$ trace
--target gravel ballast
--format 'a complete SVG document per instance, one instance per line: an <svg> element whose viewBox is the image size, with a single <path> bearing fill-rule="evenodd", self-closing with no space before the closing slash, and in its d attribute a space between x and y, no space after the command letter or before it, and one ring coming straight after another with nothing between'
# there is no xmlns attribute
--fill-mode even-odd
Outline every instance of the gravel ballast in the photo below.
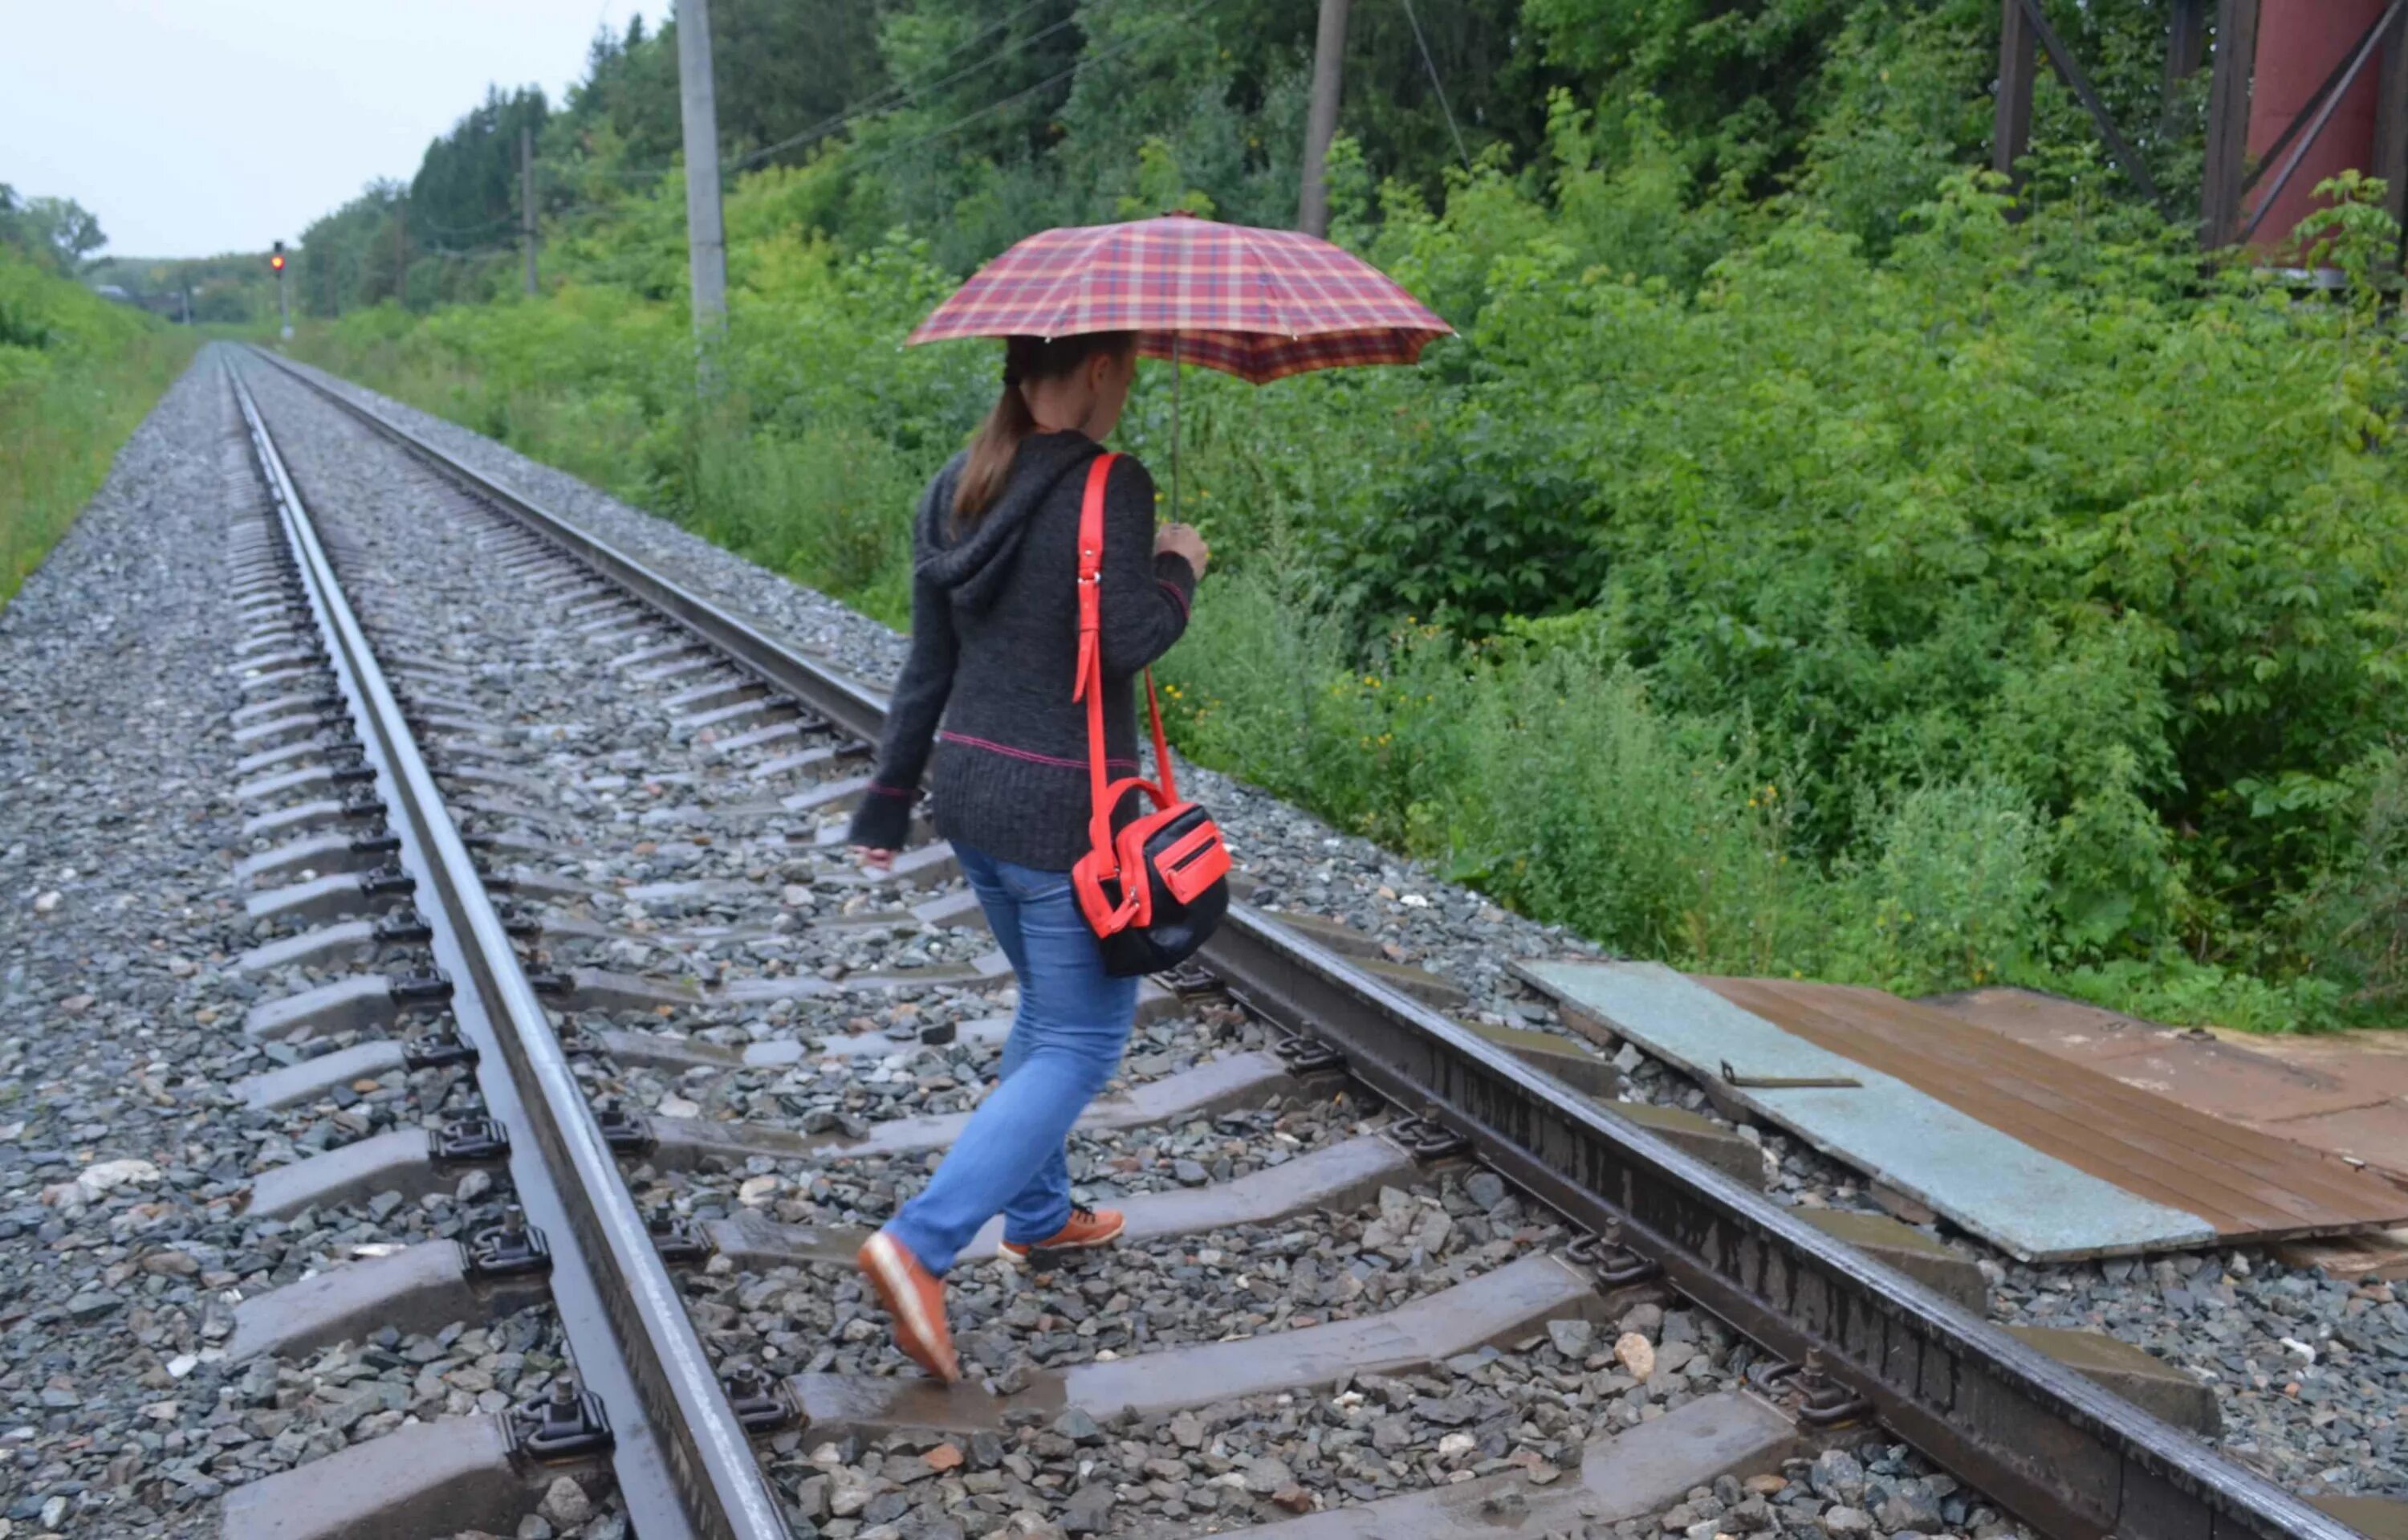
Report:
<svg viewBox="0 0 2408 1540"><path fill-rule="evenodd" d="M1258 903L1344 920L1383 942L1388 958L1427 968L1469 993L1465 1018L1542 1030L1566 1031L1551 1004L1515 981L1507 966L1513 959L1595 951L1557 928L1526 922L1360 840L1338 834L1309 815L1209 772L1196 771L1196 781L1229 832L1242 868L1259 883ZM686 533L456 427L347 385L336 382L506 483L823 657L876 684L890 676L900 658L900 641L891 631ZM1766 1151L1769 1186L1784 1201L1876 1212L1870 1183L1771 1130L1749 1130ZM1713 1115L1698 1087L1640 1056L1631 1065L1626 1095ZM2180 1362L2196 1343L2179 1331L2153 1337L2113 1310L2096 1323ZM2376 1455L2346 1471L2320 1463L2324 1483L2341 1490L2375 1490L2388 1475ZM1960 1236L1942 1235L1949 1245L1981 1260L1995 1283L2008 1274L2004 1259ZM2024 1319L2010 1288L2001 1290L2001 1317ZM2359 1410L2368 1419L2392 1417L2367 1397ZM2085 1269L2042 1269L2041 1276L2072 1278Z"/></svg>
<svg viewBox="0 0 2408 1540"><path fill-rule="evenodd" d="M286 458L344 566L364 575L410 562L408 592L359 596L365 625L458 675L441 709L486 745L474 761L505 789L474 809L484 830L554 842L543 869L580 887L530 885L517 906L544 926L540 962L646 969L710 986L961 965L992 945L981 930L831 924L828 896L858 882L842 849L818 843L816 820L780 819L741 756L674 724L703 671L657 678L613 663L652 639L614 626L545 566L489 561L497 524L337 418L317 434L286 432ZM952 1315L965 1353L989 1391L1010 1394L1035 1375L1078 1364L1379 1315L1571 1239L1551 1216L1528 1213L1493 1178L1433 1174L1389 1187L1358 1208L1131 1244L1062 1266L967 1265L955 1274ZM738 1118L857 1137L894 1118L967 1109L995 1068L993 1044L909 1047L864 1060L825 1058L827 1040L1009 1008L1009 985L789 1001L786 1010L674 1007L583 1025L759 1046L795 1043L799 1057L776 1070L617 1068L601 1053L580 1064L594 1090L665 1118ZM1030 1514L1077 1533L1124 1533L1162 1521L1272 1516L1312 1504L1295 1473L1266 1486L1261 1472L1318 1464L1295 1445L1293 1418L1236 1409L1214 1430L1212 1458L1253 1469L1268 1507L1223 1499L1222 1468L1118 1499L1096 1488L1091 1427L1032 1431L1027 1449L992 1451L1008 1488L971 1491L922 1516L982 1534ZM1555 1470L1575 1460L1585 1420L1562 1405L1517 1418L1532 1381L1518 1358L1490 1349L1421 1374L1349 1471L1354 1491L1374 1496L1522 1463ZM1277 1094L1261 1104L1072 1139L1079 1198L1098 1202L1237 1179L1385 1122L1388 1113L1350 1096ZM782 1373L915 1374L893 1349L882 1318L847 1266L735 1268L721 1259L689 1285L689 1309L719 1361ZM646 1208L706 1220L757 1207L787 1224L850 1229L878 1223L926 1179L934 1153L856 1158L830 1152L631 1174ZM886 1533L878 1521L904 1517L869 1454L777 1469L804 1522L837 1535ZM1215 1053L1262 1048L1262 1028L1225 1006L1197 1004L1141 1029L1123 1084L1183 1072ZM1718 1358L1672 1341L1656 1399L1667 1405L1735 1383ZM270 378L254 388L281 421L325 420L296 386ZM1613 1364L1585 1322L1564 1322L1565 1343ZM1340 1386L1340 1403L1361 1430L1361 1393ZM726 810L746 808L743 841L728 841ZM669 876L660 857L673 845L693 855ZM1577 1374L1555 1389L1576 1404L1587 1389ZM1062 1453L1064 1469L1014 1471ZM453 770L440 742L432 750L438 776ZM1661 1414L1639 1393L1627 1417ZM847 1491L821 1502L820 1474Z"/></svg>
<svg viewBox="0 0 2408 1540"><path fill-rule="evenodd" d="M164 398L92 507L0 620L0 692L42 728L0 741L13 813L0 828L0 1535L206 1533L219 1490L420 1418L482 1412L546 1384L560 1356L547 1311L347 1344L279 1363L227 1362L233 1303L317 1270L495 1223L509 1194L487 1178L408 1202L392 1193L279 1222L243 1218L242 1193L264 1170L470 1104L460 1071L392 1072L274 1113L236 1108L227 1086L350 1040L251 1045L239 1029L250 1006L353 971L350 963L238 973L232 958L298 926L246 918L231 859L249 854L228 719L249 698L228 662L241 630L224 599L229 533L262 506L229 394L207 362ZM964 978L993 948L983 928L910 922L907 907L951 890L863 885L820 815L784 812L775 799L858 761L765 780L750 772L779 750L738 751L676 727L681 695L711 675L609 668L646 638L585 623L543 563L482 570L476 551L505 526L300 387L254 363L244 369L379 640L435 668L408 689L452 723L429 747L463 825L529 878L509 903L542 928L534 965L674 977L706 990L817 981L795 999L576 1015L588 1034L636 1029L717 1048L774 1049L770 1063L683 1070L578 1059L589 1088L650 1115L857 1134L889 1119L967 1110L996 1066L993 1042L916 1043L1011 1009L1010 978ZM768 1464L806 1534L857 1540L998 1533L1160 1534L1217 1532L1509 1470L1547 1485L1576 1466L1584 1441L1738 1384L1755 1351L1672 1301L1617 1321L1570 1322L1431 1368L1149 1418L1019 1417L999 1436L776 1439ZM1428 1170L1363 1203L1026 1268L966 1263L953 1290L966 1362L993 1389L1075 1364L1379 1313L1567 1238L1484 1173ZM2286 1271L2260 1254L2031 1270L1947 1236L1985 1264L2001 1320L2105 1330L2202 1374L2223 1403L2231 1450L2288 1485L2347 1491L2397 1490L2408 1311L2384 1289ZM1593 949L1222 777L1193 771L1266 906L1345 921L1466 993L1463 1020L1567 1032L1510 963ZM481 469L848 672L882 684L902 655L887 628L477 436L337 382ZM1594 1533L2006 1534L2014 1527L1904 1449L1870 1442L1695 1492L1670 1513ZM723 1366L909 1374L846 1267L730 1268L723 1258L685 1279L698 1328ZM1082 1131L1072 1144L1080 1197L1102 1202L1229 1180L1384 1122L1373 1101L1318 1094L1139 1130ZM790 1224L849 1229L878 1222L924 1181L933 1158L831 1152L631 1174L640 1202L688 1218L760 1212ZM1261 1028L1227 1007L1193 1001L1140 1031L1123 1081L1133 1086L1266 1043ZM1871 1210L1870 1184L1769 1131L1753 1131L1782 1200ZM521 1532L601 1539L625 1531L607 1494L576 1493L528 1516ZM1710 1113L1685 1078L1636 1058L1625 1095ZM823 1043L891 1031L894 1050L836 1058ZM914 969L930 982L856 992L847 978Z"/></svg>
<svg viewBox="0 0 2408 1540"><path fill-rule="evenodd" d="M887 932L829 926L824 886L848 873L840 853L815 843L810 857L723 841L704 809L740 807L743 784L710 744L660 730L668 704L636 668L608 705L575 691L576 677L652 639L607 625L599 649L539 609L553 579L540 569L497 577L453 559L480 539L434 485L411 508L442 505L442 536L420 547L418 589L507 605L514 617L481 635L474 704L494 724L573 722L538 761L514 759L580 811L578 859L551 869L602 888L646 877L676 839L685 879L705 868L726 885L617 910L622 934L546 944L549 958L677 971L687 958L704 981L959 962L988 943L953 944L899 924ZM1364 1210L1127 1245L1067 1275L968 1265L955 1276L954 1323L975 1372L995 1389L1070 1363L1392 1308L1564 1234L1504 1199L1506 1233L1449 1178L1388 1191ZM1167 1523L1224 1527L1297 1512L1299 1486L1282 1480L1253 1503L1226 1502L1227 1462L1183 1486L1156 1470L1143 1490L1101 1489L1080 1437L1030 1427L1023 1449L963 1449L965 1475L932 1482L924 1511L905 1500L939 1468L796 1439L777 1469L801 1512L837 1535L921 1533L910 1525L1068 1526L1071 1533L1141 1533ZM740 1045L796 1042L802 1058L776 1072L595 1068L595 1086L667 1116L738 1117L860 1134L884 1119L969 1105L994 1052L908 1047L866 1062L819 1058L818 1040L890 1029L926 1000L861 1007L804 999L766 1011L663 1010L653 1018L587 1021ZM1567 951L1561 934L1523 923L1253 794L1222 787L1239 850L1296 848L1307 859L1255 863L1260 900L1342 919L1381 938L1387 959L1429 968L1473 994L1469 1014L1494 1024L1560 1029L1552 1010L1505 972L1504 960ZM1595 1387L1551 1381L1572 1409L1469 1435L1449 1390L1503 1389L1483 1418L1505 1418L1535 1382L1524 1354L1562 1348L1542 1333L1531 1343L1464 1357L1427 1375L1408 1399L1444 1406L1440 1418L1384 1418L1378 1449L1305 1504L1367 1499L1516 1465L1556 1470L1578 1454L1561 1436ZM847 1268L734 1269L720 1260L693 1288L695 1314L715 1353L776 1372L909 1373ZM934 1157L848 1158L834 1152L797 1162L756 1157L740 1169L634 1173L645 1204L706 1220L752 1207L788 1224L853 1228L878 1222L924 1181ZM890 633L855 616L833 623L826 605L679 533L540 474L516 484L743 613L776 615L812 650L875 681L898 656ZM1304 1150L1364 1125L1310 1105L1072 1140L1081 1198L1097 1202L1244 1174L1282 1137ZM1218 1460L1340 1477L1297 1446L1322 1443L1294 1411L1301 1393L1281 1413L1228 1407L1212 1442ZM1664 1345L1666 1386L1614 1386L1631 1420L1737 1381L1727 1353L1698 1351L1684 1336ZM393 486L305 443L290 452L305 488L339 486L362 548L394 547L373 511ZM1128 1079L1184 1067L1198 1043L1257 1046L1260 1029L1205 1009L1140 1040ZM1375 1256L1365 1237L1393 1251L1391 1229L1431 1215L1436 1250ZM982 998L939 999L924 1019L959 1021L1009 1005L1009 986ZM1641 1065L1633 1094L1682 1104L1698 1097ZM530 907L585 920L614 909L609 900L556 898ZM1342 1385L1333 1404L1362 1432L1362 1392ZM638 825L600 802L653 799ZM412 424L455 451L465 446L423 419ZM439 611L421 634L461 633ZM635 941L623 932L629 917L656 928ZM823 831L785 828L789 847ZM752 939L716 945L712 928Z"/></svg>

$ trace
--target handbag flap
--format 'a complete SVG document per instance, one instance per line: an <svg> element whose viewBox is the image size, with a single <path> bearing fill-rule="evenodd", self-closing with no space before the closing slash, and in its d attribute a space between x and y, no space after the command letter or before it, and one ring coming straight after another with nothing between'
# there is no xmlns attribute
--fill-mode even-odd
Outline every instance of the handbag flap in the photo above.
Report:
<svg viewBox="0 0 2408 1540"><path fill-rule="evenodd" d="M1232 864L1217 826L1207 820L1161 854L1155 864L1166 888L1183 905L1189 904L1226 875Z"/></svg>

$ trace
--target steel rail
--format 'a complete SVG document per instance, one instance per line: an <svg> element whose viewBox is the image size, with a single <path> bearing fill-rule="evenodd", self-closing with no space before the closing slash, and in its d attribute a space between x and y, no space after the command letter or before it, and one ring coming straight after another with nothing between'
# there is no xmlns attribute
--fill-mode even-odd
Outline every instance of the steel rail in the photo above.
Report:
<svg viewBox="0 0 2408 1540"><path fill-rule="evenodd" d="M527 1221L554 1239L549 1285L583 1389L598 1397L609 1420L610 1463L634 1529L648 1540L784 1540L790 1532L706 1354L487 893L250 390L232 366L226 371L333 669L382 795L432 933L437 960L458 985L451 1003L461 1036L478 1050L477 1081L489 1113L509 1131L508 1165Z"/></svg>
<svg viewBox="0 0 2408 1540"><path fill-rule="evenodd" d="M1326 1040L1347 1055L1349 1072L1401 1106L1415 1107L1472 1141L1483 1159L1543 1200L1600 1232L1618 1224L1623 1245L1661 1268L1668 1281L1759 1344L1798 1362L1815 1351L1829 1377L1861 1395L1898 1434L2040 1530L2066 1540L2115 1533L2140 1540L2345 1540L2357 1532L2175 1429L1533 1069L1249 905L1236 904L1200 959L1251 1007L1284 1029ZM286 373L529 527L595 559L605 573L639 572L631 588L707 643L730 654L770 686L873 741L883 720L883 697L792 651L433 445L428 439L278 358Z"/></svg>

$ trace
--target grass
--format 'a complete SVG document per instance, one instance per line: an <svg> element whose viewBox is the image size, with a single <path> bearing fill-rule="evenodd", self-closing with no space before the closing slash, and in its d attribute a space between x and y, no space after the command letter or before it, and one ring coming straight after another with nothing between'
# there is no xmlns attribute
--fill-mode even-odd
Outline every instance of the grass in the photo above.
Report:
<svg viewBox="0 0 2408 1540"><path fill-rule="evenodd" d="M146 333L108 355L60 360L0 388L0 604L13 597L104 482L116 453L169 385L188 366L200 339L188 332Z"/></svg>

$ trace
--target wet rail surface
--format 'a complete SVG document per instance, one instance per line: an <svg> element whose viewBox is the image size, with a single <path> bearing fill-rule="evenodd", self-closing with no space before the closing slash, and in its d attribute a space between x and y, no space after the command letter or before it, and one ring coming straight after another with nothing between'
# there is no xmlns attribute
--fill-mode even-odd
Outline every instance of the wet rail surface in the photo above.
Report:
<svg viewBox="0 0 2408 1540"><path fill-rule="evenodd" d="M1125 1245L1182 1288L1182 1257L1243 1227L1338 1227L1369 1253L1440 1234L1449 1267L1211 1332L1052 1344L1041 1362L1010 1355L1011 1303L966 1288L964 1341L988 1385L944 1393L858 1344L870 1333L843 1267L859 1234L948 1141L1000 1045L1002 970L940 842L923 839L885 881L853 873L836 839L883 716L882 698L455 461L409 431L261 353L236 372L308 392L448 499L439 543L354 519L322 487L308 516L246 392L290 563L264 537L254 577L261 669L256 738L254 906L295 916L258 966L294 986L250 1024L300 1052L247 1091L261 1105L299 1104L359 1077L473 1051L485 1119L502 1125L510 1181L526 1219L466 1247L422 1243L245 1303L236 1351L292 1356L387 1325L423 1330L528 1299L527 1276L479 1264L548 1236L551 1300L580 1376L573 1390L601 1403L612 1475L638 1533L782 1533L780 1505L812 1521L881 1512L809 1450L882 1438L981 1467L1038 1438L1259 1395L1386 1396L1408 1376L1459 1377L1479 1355L1561 1389L1563 1482L1512 1471L1412 1492L1273 1492L1295 1536L1611 1525L1883 1425L2044 1533L2347 1535L2344 1527L1431 1008L1406 979L1242 904L1192 972L1150 986L1128 1087L1096 1104L1078 1136L1132 1218ZM477 1441L439 1421L345 1451L407 1490L348 1483L356 1530L294 1528L271 1488L327 1490L316 1465L242 1490L228 1533L441 1533L473 1524L508 1531L547 1469L503 1416ZM1575 1368L1634 1317L1686 1303L1713 1317L1712 1352L1745 1368L1662 1417L1612 1416ZM477 1145L457 1127L378 1133L264 1175L252 1202L287 1211L438 1187ZM1158 1159L1148 1130L1223 1128L1218 1162ZM649 882L596 881L609 856L670 852L676 870ZM446 1468L369 1454L403 1433L446 1443ZM864 1097L857 1083L928 1082L933 1052L952 1092ZM390 950L421 930L443 978L412 975ZM1394 1433L1406 1454L1469 1438L1416 1423ZM343 706L306 706L321 651ZM280 658L277 617L308 611L312 630ZM731 1425L762 1440L763 1464L727 1459ZM777 1194L812 1193L809 1223L781 1217ZM1072 1533L1106 1527L1066 1491ZM1495 1209L1501 1175L1531 1202ZM539 720L570 700L595 720ZM687 1321L667 1268L685 1271Z"/></svg>

